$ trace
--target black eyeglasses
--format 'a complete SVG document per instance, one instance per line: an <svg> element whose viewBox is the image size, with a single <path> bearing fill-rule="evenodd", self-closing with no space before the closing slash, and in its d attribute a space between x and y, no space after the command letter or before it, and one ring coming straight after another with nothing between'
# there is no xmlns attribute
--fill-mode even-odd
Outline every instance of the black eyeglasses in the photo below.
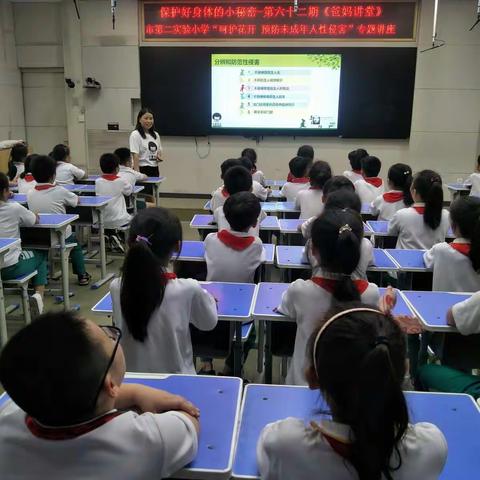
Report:
<svg viewBox="0 0 480 480"><path fill-rule="evenodd" d="M99 327L103 330L106 335L115 343L112 353L98 388L95 396L93 400L93 409L95 408L96 404L104 383L107 375L114 361L122 335L121 329L117 327L109 325L100 325Z"/></svg>

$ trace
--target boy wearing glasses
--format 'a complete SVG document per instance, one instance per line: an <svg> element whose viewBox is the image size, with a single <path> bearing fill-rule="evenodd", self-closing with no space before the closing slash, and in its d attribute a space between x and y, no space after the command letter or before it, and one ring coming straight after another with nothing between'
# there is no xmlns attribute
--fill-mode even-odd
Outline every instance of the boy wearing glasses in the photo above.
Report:
<svg viewBox="0 0 480 480"><path fill-rule="evenodd" d="M70 312L45 314L13 336L0 354L0 381L12 400L0 408L0 462L2 479L31 478L66 479L130 479L161 478L169 476L193 460L198 447L199 410L182 397L140 385L122 383L125 372L125 361L120 344L121 331L114 327L101 327Z"/></svg>

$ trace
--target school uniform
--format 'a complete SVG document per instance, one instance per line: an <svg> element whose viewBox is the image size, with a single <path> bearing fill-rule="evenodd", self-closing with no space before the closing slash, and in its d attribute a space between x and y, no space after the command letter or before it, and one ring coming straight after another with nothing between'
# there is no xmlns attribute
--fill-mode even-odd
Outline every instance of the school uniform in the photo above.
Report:
<svg viewBox="0 0 480 480"><path fill-rule="evenodd" d="M457 238L451 243L442 242L435 245L424 254L424 261L427 268L433 268L433 285L432 290L437 291L470 292L475 292L480 290L480 275L473 269L471 261L469 257L470 247L470 241L463 238Z"/></svg>
<svg viewBox="0 0 480 480"><path fill-rule="evenodd" d="M267 199L268 195L268 190L258 182L252 178L252 192L260 201L264 201Z"/></svg>
<svg viewBox="0 0 480 480"><path fill-rule="evenodd" d="M290 417L267 425L260 434L257 446L257 460L261 478L265 480L312 480L354 480L358 478L356 470L345 458L348 454L348 447L351 442L352 434L350 426L327 419L308 424L304 419ZM430 423L421 422L416 424L410 424L399 445L402 461L400 469L391 472L393 480L411 480L416 479L433 480L438 478L444 467L447 458L448 448L445 437L438 427ZM394 452L391 464L398 465L398 459Z"/></svg>
<svg viewBox="0 0 480 480"><path fill-rule="evenodd" d="M307 189L310 187L309 179L307 177L299 178L291 177L290 180L285 183L282 187L280 191L281 195L286 198L287 201L295 201L297 196L300 191Z"/></svg>
<svg viewBox="0 0 480 480"><path fill-rule="evenodd" d="M99 480L127 479L134 480L165 478L173 474L195 458L198 447L198 436L191 420L181 413L173 411L160 414L146 413L140 415L131 410L123 412L114 410L87 422L77 425L65 427L45 427L33 419L12 402L8 402L0 411L0 462L3 480L47 478L51 480L83 480L90 477Z"/></svg>
<svg viewBox="0 0 480 480"><path fill-rule="evenodd" d="M323 190L319 188L309 187L310 188L299 191L295 200L295 207L300 210L300 218L307 218L316 217L322 213L324 208L323 197Z"/></svg>
<svg viewBox="0 0 480 480"><path fill-rule="evenodd" d="M113 318L116 325L122 328L123 334L121 343L125 354L127 370L132 372L195 374L195 367L193 363L193 354L189 327L190 323L202 331L212 330L217 325L217 309L215 299L207 292L201 286L195 279L177 279L174 274L167 274L165 291L161 305L155 309L150 318L148 326L148 335L144 342L140 342L134 339L130 333L121 311L120 296L121 279L114 279L110 285L113 307Z"/></svg>
<svg viewBox="0 0 480 480"><path fill-rule="evenodd" d="M348 170L343 172L343 176L347 177L354 185L355 183L355 182L359 180L363 180L364 178L361 172L361 170Z"/></svg>
<svg viewBox="0 0 480 480"><path fill-rule="evenodd" d="M469 298L452 306L452 313L457 328L462 335L480 334L480 291L478 291Z"/></svg>
<svg viewBox="0 0 480 480"><path fill-rule="evenodd" d="M32 174L26 174L24 178L19 177L18 179L17 186L19 195L20 194L26 194L30 191L34 189L34 188L37 184Z"/></svg>
<svg viewBox="0 0 480 480"><path fill-rule="evenodd" d="M263 186L265 186L265 176L263 172L259 170L256 170L252 175L252 180L256 181L259 183Z"/></svg>
<svg viewBox="0 0 480 480"><path fill-rule="evenodd" d="M56 183L59 185L64 185L73 184L75 180L79 180L85 177L85 171L68 162L57 162L56 173Z"/></svg>
<svg viewBox="0 0 480 480"><path fill-rule="evenodd" d="M112 196L113 198L106 206L104 210L104 224L106 229L116 229L126 225L130 222L131 216L127 211L125 196L129 196L132 194L133 188L131 184L124 179L115 174L105 174L95 180L95 191L96 195Z"/></svg>
<svg viewBox="0 0 480 480"><path fill-rule="evenodd" d="M473 196L480 196L480 173L477 172L473 172L465 182L467 185L471 185L470 195Z"/></svg>
<svg viewBox="0 0 480 480"><path fill-rule="evenodd" d="M424 203L415 203L410 207L401 209L395 213L389 224L388 231L388 235L398 236L397 241L396 248L405 249L430 249L437 243L444 242L445 238L450 226L449 217L449 211L442 209L441 221L437 229L433 230L424 222L423 216L425 205Z"/></svg>
<svg viewBox="0 0 480 480"><path fill-rule="evenodd" d="M265 255L262 241L259 237L250 235L249 233L230 230L221 230L217 233L211 233L206 237L204 242L205 248L205 258L207 266L207 281L239 282L242 283L253 283L256 270L265 259Z"/></svg>
<svg viewBox="0 0 480 480"><path fill-rule="evenodd" d="M20 176L25 170L25 166L23 162L13 162L13 165L16 169L16 173L14 178L13 181L14 182L18 181L18 179Z"/></svg>
<svg viewBox="0 0 480 480"><path fill-rule="evenodd" d="M392 219L394 215L397 211L406 207L404 200L404 195L402 191L391 190L378 196L372 201L371 205L371 214L374 216L378 216L378 220L384 220L388 221Z"/></svg>
<svg viewBox="0 0 480 480"><path fill-rule="evenodd" d="M367 203L371 203L378 196L384 194L384 185L382 179L378 177L367 177L357 180L354 184L355 190L361 200L362 204Z"/></svg>
<svg viewBox="0 0 480 480"><path fill-rule="evenodd" d="M214 220L217 225L218 231L225 230L231 230L231 227L226 218L223 209L223 205L214 210ZM263 210L261 210L255 227L251 227L247 233L249 235L259 237L260 227L261 222L268 216Z"/></svg>
<svg viewBox="0 0 480 480"><path fill-rule="evenodd" d="M210 209L213 213L218 208L223 206L226 200L229 196L228 192L226 190L223 185L222 185L212 192L212 194L210 202Z"/></svg>
<svg viewBox="0 0 480 480"><path fill-rule="evenodd" d="M315 276L308 280L299 279L292 283L284 293L278 310L295 321L297 326L294 351L287 375L286 384L306 385L306 381L304 376L305 358L308 342L312 333L318 325L318 322L330 307L332 302L334 283L332 275L317 268ZM377 285L369 283L365 280L355 280L355 284L360 292L362 302L371 305L377 305L379 300L379 291Z"/></svg>
<svg viewBox="0 0 480 480"><path fill-rule="evenodd" d="M122 179L126 181L132 186L132 190L134 186L135 188L136 183L146 180L148 177L144 174L129 167L120 164L119 169L118 176Z"/></svg>

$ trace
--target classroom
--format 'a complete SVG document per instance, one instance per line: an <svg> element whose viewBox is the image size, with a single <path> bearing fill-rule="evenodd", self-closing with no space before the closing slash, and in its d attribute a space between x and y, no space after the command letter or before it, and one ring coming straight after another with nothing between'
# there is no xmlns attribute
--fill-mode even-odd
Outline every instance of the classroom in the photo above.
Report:
<svg viewBox="0 0 480 480"><path fill-rule="evenodd" d="M473 479L480 470L480 57L480 0L0 0L0 478L7 480L48 478L149 480L154 478L298 480Z"/></svg>

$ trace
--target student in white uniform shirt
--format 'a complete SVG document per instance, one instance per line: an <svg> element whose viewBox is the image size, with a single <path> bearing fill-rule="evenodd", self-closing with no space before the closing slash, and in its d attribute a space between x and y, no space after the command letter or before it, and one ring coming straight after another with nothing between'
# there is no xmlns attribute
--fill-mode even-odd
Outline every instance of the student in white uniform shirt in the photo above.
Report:
<svg viewBox="0 0 480 480"><path fill-rule="evenodd" d="M24 167L25 165L24 171L19 175L17 185L19 195L20 194L26 194L30 191L34 189L36 182L31 172L31 166L34 159L39 156L36 154L32 154L27 156L25 160Z"/></svg>
<svg viewBox="0 0 480 480"><path fill-rule="evenodd" d="M290 285L284 294L278 310L296 322L297 328L293 357L288 371L286 380L287 384L302 385L306 384L303 373L306 347L308 340L314 329L319 318L330 308L332 301L341 302L361 300L366 303L377 306L379 299L379 291L377 286L362 279L354 280L352 276L359 263L361 254L361 243L363 236L363 224L357 212L345 209L327 209L313 222L312 231L313 252L317 259L319 266L313 273L312 279L306 280L298 279Z"/></svg>
<svg viewBox="0 0 480 480"><path fill-rule="evenodd" d="M388 221L392 219L394 215L398 210L411 206L413 203L410 190L413 178L411 168L405 164L398 163L391 166L388 172L388 192L378 196L371 204L371 214L378 217L378 220L384 220Z"/></svg>
<svg viewBox="0 0 480 480"><path fill-rule="evenodd" d="M362 171L363 179L358 180L354 183L355 189L361 200L362 204L367 203L371 203L378 196L384 193L384 187L383 180L378 176L381 169L381 162L376 156L368 156L363 158L362 159Z"/></svg>
<svg viewBox="0 0 480 480"><path fill-rule="evenodd" d="M289 169L290 171L287 182L283 185L280 191L282 196L286 197L286 201L295 202L298 192L302 190L308 189L310 186L308 175L309 168L311 163L311 159L304 157L298 156L291 159L289 163Z"/></svg>
<svg viewBox="0 0 480 480"><path fill-rule="evenodd" d="M71 163L70 149L66 145L58 144L53 149L50 155L56 162L56 183L59 185L69 185L74 184L75 180L81 180L87 176L85 171L77 167Z"/></svg>
<svg viewBox="0 0 480 480"><path fill-rule="evenodd" d="M115 149L114 154L118 157L119 163L119 169L118 176L126 181L131 184L132 188L135 187L136 183L146 180L148 176L132 168L132 156L130 150L127 148L122 147Z"/></svg>
<svg viewBox="0 0 480 480"><path fill-rule="evenodd" d="M95 184L95 194L114 197L106 206L104 210L104 224L106 229L116 229L128 225L131 219L131 215L127 212L125 196L131 196L133 189L132 185L125 179L119 176L119 161L117 156L112 153L105 153L100 158L100 166L103 173L101 177L96 179Z"/></svg>
<svg viewBox="0 0 480 480"><path fill-rule="evenodd" d="M309 173L310 186L309 188L298 192L295 202L295 207L300 210L300 218L304 218L306 219L317 216L323 211L324 202L323 199L323 189L325 184L332 176L330 165L327 162L318 160L313 163Z"/></svg>
<svg viewBox="0 0 480 480"><path fill-rule="evenodd" d="M182 231L180 220L165 208L148 208L140 211L133 219L130 227L128 243L129 247L125 259L122 278L113 280L110 289L112 295L114 323L124 330L122 345L124 349L128 371L195 374L192 346L189 327L190 323L201 330L212 330L217 323L217 312L215 299L194 279L177 279L176 275L167 271L167 267L173 254L181 249Z"/></svg>
<svg viewBox="0 0 480 480"><path fill-rule="evenodd" d="M414 202L411 207L402 209L396 212L389 224L388 235L398 236L396 248L407 249L430 249L437 243L444 242L449 228L449 212L443 208L443 195L442 180L439 174L431 170L423 170L415 175L412 183L411 192Z"/></svg>
<svg viewBox="0 0 480 480"><path fill-rule="evenodd" d="M78 196L55 183L56 162L50 157L39 155L32 164L31 170L34 178L37 183L33 190L27 192L27 200L29 209L35 213L66 214L66 207L76 207L78 204ZM85 286L90 283L91 277L85 269L85 262L81 246L74 235L70 226L66 227L66 243L76 243L76 246L71 249L70 256L73 272L77 277L79 286Z"/></svg>
<svg viewBox="0 0 480 480"><path fill-rule="evenodd" d="M265 182L265 176L263 171L257 169L257 154L255 150L251 148L245 148L241 153L241 157L249 157L252 162L254 167L254 171L252 174L252 179L258 182L264 187L266 187Z"/></svg>
<svg viewBox="0 0 480 480"><path fill-rule="evenodd" d="M368 480L388 478L393 480L438 479L447 459L448 447L444 436L437 426L426 422L410 423L407 403L401 388L406 370L406 344L404 335L391 316L367 304L355 303L335 306L325 314L320 313L316 323L303 354L307 358L305 374L309 387L320 391L324 400L319 407L324 411L325 403L329 408L333 418L307 422L303 419L290 417L267 425L261 432L257 446L258 467L263 480Z"/></svg>
<svg viewBox="0 0 480 480"><path fill-rule="evenodd" d="M424 254L424 261L427 268L433 268L433 291L473 292L480 291L480 198L464 196L457 198L450 206L450 219L455 238L451 243L442 242L436 244Z"/></svg>
<svg viewBox="0 0 480 480"><path fill-rule="evenodd" d="M222 162L220 167L221 173L220 177L222 181L222 185L212 192L210 203L210 210L213 212L224 204L226 199L229 195L225 188L224 181L225 175L229 168L241 165L240 159L236 158L231 158Z"/></svg>
<svg viewBox="0 0 480 480"><path fill-rule="evenodd" d="M467 185L471 185L470 195L473 196L480 196L480 154L477 159L476 171L472 173L466 181L465 184Z"/></svg>
<svg viewBox="0 0 480 480"><path fill-rule="evenodd" d="M368 156L368 152L364 149L361 148L356 150L352 151L348 154L348 157L351 168L351 170L347 170L342 174L346 177L354 184L357 180L363 180L362 167L361 163L362 159Z"/></svg>
<svg viewBox="0 0 480 480"><path fill-rule="evenodd" d="M8 162L8 172L7 174L12 185L17 185L18 177L24 172L24 163L26 158L28 154L28 147L26 143L21 142L16 144L11 148L9 161Z"/></svg>
<svg viewBox="0 0 480 480"><path fill-rule="evenodd" d="M261 201L265 201L270 193L269 189L263 186L253 178L255 171L254 163L252 161L249 157L242 157L238 160L240 160L240 164L250 171L252 178L252 193Z"/></svg>
<svg viewBox="0 0 480 480"><path fill-rule="evenodd" d="M51 480L116 479L143 480L169 477L194 459L198 449L199 410L185 398L139 384L124 384L125 360L119 341L122 333L117 327L98 325L71 312L59 312L44 315L11 338L0 354L0 381L12 400L0 407L0 462L3 480L47 478Z"/></svg>

